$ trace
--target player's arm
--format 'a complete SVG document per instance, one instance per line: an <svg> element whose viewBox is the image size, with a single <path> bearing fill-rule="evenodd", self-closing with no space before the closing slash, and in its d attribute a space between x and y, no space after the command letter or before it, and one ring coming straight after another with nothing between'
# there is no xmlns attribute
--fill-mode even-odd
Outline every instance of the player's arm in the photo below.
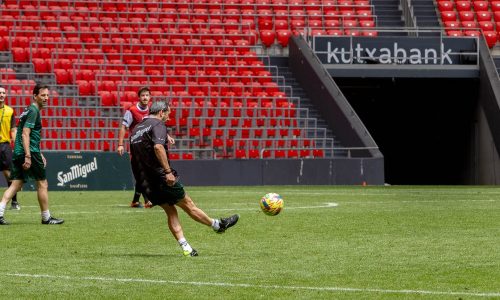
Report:
<svg viewBox="0 0 500 300"><path fill-rule="evenodd" d="M12 144L16 144L15 143L17 132L17 128L15 127L13 127L10 132L11 136L11 137Z"/></svg>
<svg viewBox="0 0 500 300"><path fill-rule="evenodd" d="M122 123L121 127L120 125L118 144L117 151L119 155L123 155L124 151L124 140L125 134L128 129L132 123L133 120L131 112L127 110L124 115Z"/></svg>
<svg viewBox="0 0 500 300"><path fill-rule="evenodd" d="M15 116L13 115L12 114L10 128L11 128L10 132L12 144L15 144L16 134L17 136L17 130Z"/></svg>
<svg viewBox="0 0 500 300"><path fill-rule="evenodd" d="M31 166L31 161L30 142L30 138L31 128L25 127L24 126L22 133L22 142L25 153L25 161L22 167L26 170L30 168Z"/></svg>
<svg viewBox="0 0 500 300"><path fill-rule="evenodd" d="M166 174L166 179L167 185L172 186L175 182L175 177L172 172L172 170L169 165L165 149L163 144L155 144L154 147L155 154L157 159L164 170L165 170Z"/></svg>
<svg viewBox="0 0 500 300"><path fill-rule="evenodd" d="M174 145L175 143L175 139L169 135L167 135L167 137L169 144Z"/></svg>
<svg viewBox="0 0 500 300"><path fill-rule="evenodd" d="M127 130L127 128L126 126L122 124L120 128L119 135L119 137L117 151L120 154L118 155L123 155L124 151L124 137Z"/></svg>

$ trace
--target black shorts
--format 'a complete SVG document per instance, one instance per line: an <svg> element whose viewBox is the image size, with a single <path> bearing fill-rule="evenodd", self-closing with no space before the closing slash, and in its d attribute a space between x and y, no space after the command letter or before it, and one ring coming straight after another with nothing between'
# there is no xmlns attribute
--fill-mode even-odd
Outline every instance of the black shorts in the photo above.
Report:
<svg viewBox="0 0 500 300"><path fill-rule="evenodd" d="M0 170L10 170L12 159L12 154L13 156L12 149L10 143L6 142L2 143L0 143Z"/></svg>

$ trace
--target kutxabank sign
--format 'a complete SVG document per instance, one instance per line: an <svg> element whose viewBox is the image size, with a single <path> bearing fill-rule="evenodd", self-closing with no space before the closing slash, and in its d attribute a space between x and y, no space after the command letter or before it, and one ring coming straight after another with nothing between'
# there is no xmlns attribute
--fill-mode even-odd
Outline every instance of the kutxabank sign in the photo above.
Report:
<svg viewBox="0 0 500 300"><path fill-rule="evenodd" d="M313 42L313 50L323 64L386 64L437 65L474 64L478 60L470 57L477 57L478 53L477 48L477 38L435 37L349 37L324 36L315 36Z"/></svg>

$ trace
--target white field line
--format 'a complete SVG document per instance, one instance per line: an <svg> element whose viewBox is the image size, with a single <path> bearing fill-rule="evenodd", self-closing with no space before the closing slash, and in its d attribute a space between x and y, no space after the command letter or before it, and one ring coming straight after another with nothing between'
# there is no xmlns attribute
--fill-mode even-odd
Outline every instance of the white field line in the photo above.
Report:
<svg viewBox="0 0 500 300"><path fill-rule="evenodd" d="M304 209L309 209L330 208L337 207L339 203L329 202L322 205L311 206L291 207L286 207L287 210ZM209 211L259 211L260 209L257 205L253 208L208 208L202 210ZM57 214L63 215L70 214L90 214L103 213L102 211L70 211L58 210ZM151 211L148 209L132 209L127 210L113 211L106 211L105 213L121 213L119 214L128 213L143 213L146 211ZM155 209L154 212L163 212L163 210L159 209ZM22 206L25 207L34 208L38 208L38 206ZM70 205L53 205L58 207L63 206L72 206ZM126 205L116 205L119 207L129 207Z"/></svg>
<svg viewBox="0 0 500 300"><path fill-rule="evenodd" d="M372 201L351 201L327 202L322 205L306 206L295 207L291 206L285 206L285 210L308 209L333 208L343 204L376 204L374 205L383 204L406 203L416 204L421 203L439 203L452 201L457 202L495 202L500 201L500 199L478 199L474 200L468 199L454 199L452 200L418 200ZM127 210L113 211L71 211L58 210L58 214L84 214L107 213L118 213L122 214L137 213L143 213L150 210L148 209L131 209ZM239 208L235 207L231 208L202 208L206 211L258 211L259 209L257 204L254 208ZM122 208L129 207L125 204L110 204L106 205L93 205L93 207ZM71 207L88 206L88 204L81 204L83 205L75 204L68 205L62 204L53 204L52 207ZM22 205L22 208L39 208L39 206L33 205ZM154 209L158 212L164 212L160 209ZM18 213L17 211L13 211L14 213Z"/></svg>
<svg viewBox="0 0 500 300"><path fill-rule="evenodd" d="M349 292L368 293L391 294L409 294L432 295L457 296L490 297L500 297L500 292L466 292L444 291L418 290L400 290L388 289L366 288L334 287L293 286L277 285L267 285L240 283L219 282L197 281L185 281L171 280L151 279L129 278L118 278L102 277L86 276L82 277L58 275L38 274L4 273L0 273L0 276L9 277L13 276L18 277L64 280L69 281L95 281L118 282L149 283L159 284L178 285L207 286L219 286L233 288L247 288L271 290L281 289L282 290L306 290L324 292Z"/></svg>

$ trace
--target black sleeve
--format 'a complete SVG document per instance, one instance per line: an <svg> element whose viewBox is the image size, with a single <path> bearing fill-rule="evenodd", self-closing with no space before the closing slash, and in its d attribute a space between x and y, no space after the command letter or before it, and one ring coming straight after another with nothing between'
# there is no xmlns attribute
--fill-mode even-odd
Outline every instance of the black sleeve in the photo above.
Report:
<svg viewBox="0 0 500 300"><path fill-rule="evenodd" d="M164 145L166 144L167 136L167 128L163 122L160 122L152 128L152 142L155 144L159 144Z"/></svg>

